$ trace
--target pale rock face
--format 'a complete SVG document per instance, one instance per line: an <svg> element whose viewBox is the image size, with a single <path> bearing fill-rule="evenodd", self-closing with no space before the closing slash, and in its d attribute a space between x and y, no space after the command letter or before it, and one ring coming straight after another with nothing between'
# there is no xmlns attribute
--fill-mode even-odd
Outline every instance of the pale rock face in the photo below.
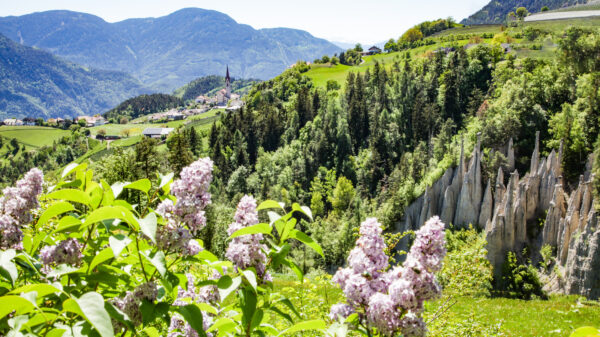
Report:
<svg viewBox="0 0 600 337"><path fill-rule="evenodd" d="M525 247L531 247L534 262L539 260L539 249L545 245L554 247L558 269L563 271L564 279L557 275L551 276L552 284L548 289L569 294L578 294L594 298L600 297L600 231L598 224L598 215L594 209L591 181L591 158L588 162L588 172L581 177L578 188L569 194L564 191L561 174L562 142L558 153L552 150L547 158L540 158L539 137L538 131L534 151L531 157L530 170L522 179L515 170L510 176L508 183L504 186L504 172L499 169L494 186L488 181L484 190L481 178L481 152L479 138L467 168L462 147L458 168L451 168L422 195L406 209L404 217L396 226L397 231L418 229L430 216L439 215L444 222L459 228L472 224L484 228L487 241L488 258L494 268L495 276L501 277L501 268L508 251L519 252ZM511 138L506 149L509 168L514 170L514 150Z"/></svg>

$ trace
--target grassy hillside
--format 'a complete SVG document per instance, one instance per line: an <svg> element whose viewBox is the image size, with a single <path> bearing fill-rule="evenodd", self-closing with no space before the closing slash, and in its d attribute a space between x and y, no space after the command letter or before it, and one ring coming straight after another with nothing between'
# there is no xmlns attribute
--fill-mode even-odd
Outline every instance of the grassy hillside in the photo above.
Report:
<svg viewBox="0 0 600 337"><path fill-rule="evenodd" d="M0 136L7 140L15 138L21 144L34 148L51 145L56 141L71 134L71 131L47 127L29 126L0 126Z"/></svg>
<svg viewBox="0 0 600 337"><path fill-rule="evenodd" d="M309 71L305 73L318 87L325 87L328 80L336 80L342 87L349 72L363 73L377 62L384 63L389 67L397 59L407 52L413 57L425 57L430 52L443 47L461 47L471 42L470 39L475 36L480 37L484 35L492 36L503 33L502 25L475 25L473 26L461 27L445 30L437 33L429 38L436 42L431 45L415 48L410 50L363 57L363 63L357 66L322 64L313 64ZM556 46L553 41L560 36L565 29L572 26L596 28L600 27L600 18L588 18L530 22L525 23L520 26L507 28L503 31L508 35L517 37L512 39L513 54L518 57L546 58L553 57ZM528 27L541 30L545 34L551 36L545 39L541 38L534 43L525 40L522 35ZM481 43L492 43L492 38L483 38ZM541 49L532 49L533 44L540 45Z"/></svg>

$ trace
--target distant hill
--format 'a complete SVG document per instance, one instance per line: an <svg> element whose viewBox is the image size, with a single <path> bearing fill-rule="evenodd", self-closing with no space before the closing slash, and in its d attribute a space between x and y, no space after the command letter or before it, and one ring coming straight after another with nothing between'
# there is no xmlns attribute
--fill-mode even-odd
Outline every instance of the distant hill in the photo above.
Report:
<svg viewBox="0 0 600 337"><path fill-rule="evenodd" d="M339 52L340 48L325 40L316 38L304 31L284 28L265 29L257 30L247 25L239 24L227 15L216 11L193 8L186 8L160 18L130 19L115 23L108 23L98 17L88 14L66 11L52 11L0 18L0 32L12 39L26 45L41 48L79 64L88 65L95 68L125 71L135 76L145 84L158 91L169 92L201 76L223 74L228 64L233 77L267 79L275 76L299 59L310 60L323 55Z"/></svg>
<svg viewBox="0 0 600 337"><path fill-rule="evenodd" d="M585 4L590 0L492 0L480 10L462 21L460 22L467 25L480 24L496 24L504 22L508 13L515 10L519 7L524 7L531 13L539 12L542 7L546 6L550 9L554 9L571 6L578 4Z"/></svg>
<svg viewBox="0 0 600 337"><path fill-rule="evenodd" d="M148 91L136 79L129 75L121 72L90 69L65 61L44 51L21 45L0 34L0 118L13 117L70 117L86 114L91 115L104 112L113 107L125 99Z"/></svg>
<svg viewBox="0 0 600 337"><path fill-rule="evenodd" d="M194 99L200 95L210 95L216 93L214 92L225 87L225 76L210 75L196 79L174 91L174 95L181 98L185 101ZM233 78L231 82L232 91L237 93L244 94L249 90L251 86L260 81L256 80L237 79Z"/></svg>

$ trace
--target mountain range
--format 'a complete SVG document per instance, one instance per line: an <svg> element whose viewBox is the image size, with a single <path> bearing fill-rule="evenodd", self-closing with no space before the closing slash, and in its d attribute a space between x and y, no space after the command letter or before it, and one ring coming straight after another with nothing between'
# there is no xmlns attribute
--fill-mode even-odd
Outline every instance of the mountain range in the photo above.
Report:
<svg viewBox="0 0 600 337"><path fill-rule="evenodd" d="M503 23L506 19L507 15L512 11L514 12L518 7L524 7L531 13L539 12L542 7L546 6L550 9L554 9L571 6L579 4L584 4L589 2L589 0L491 0L490 2L477 12L461 21L462 24L470 25L479 24L496 24Z"/></svg>
<svg viewBox="0 0 600 337"><path fill-rule="evenodd" d="M89 69L61 59L45 51L21 45L0 34L0 118L15 117L71 117L79 115L105 112L125 99L150 91L141 84L138 80L123 72Z"/></svg>
<svg viewBox="0 0 600 337"><path fill-rule="evenodd" d="M273 77L298 60L312 60L325 54L332 55L342 49L327 41L316 38L304 31L285 28L255 29L250 26L238 23L228 16L220 12L195 8L187 8L159 18L130 19L111 24L94 15L60 10L0 18L0 33L24 45L42 49L75 63L94 68L121 71L131 74L148 87L160 92L169 92L201 76L224 73L227 64L233 77L240 78L250 78L267 79Z"/></svg>

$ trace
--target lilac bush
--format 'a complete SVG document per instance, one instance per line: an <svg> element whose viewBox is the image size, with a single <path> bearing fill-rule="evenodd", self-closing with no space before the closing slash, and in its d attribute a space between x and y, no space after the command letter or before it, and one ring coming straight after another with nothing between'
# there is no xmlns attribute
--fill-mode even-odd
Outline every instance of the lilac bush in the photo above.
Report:
<svg viewBox="0 0 600 337"><path fill-rule="evenodd" d="M385 245L380 224L373 218L369 218L360 225L360 237L348 258L348 267L339 270L332 279L342 288L348 304L336 304L331 309L330 318L335 320L346 318L355 312L358 316L358 329L370 335L393 336L400 334L404 336L425 336L427 329L422 317L424 301L434 299L441 295L441 290L433 274L441 269L442 261L446 253L444 225L438 217L432 217L416 234L416 238L403 265L394 267L389 270L388 259L384 252Z"/></svg>
<svg viewBox="0 0 600 337"><path fill-rule="evenodd" d="M0 249L22 249L23 234L21 227L31 221L31 210L39 206L38 197L42 193L43 178L43 174L41 170L33 167L22 179L17 182L15 187L6 187L3 191L3 195L0 199Z"/></svg>

